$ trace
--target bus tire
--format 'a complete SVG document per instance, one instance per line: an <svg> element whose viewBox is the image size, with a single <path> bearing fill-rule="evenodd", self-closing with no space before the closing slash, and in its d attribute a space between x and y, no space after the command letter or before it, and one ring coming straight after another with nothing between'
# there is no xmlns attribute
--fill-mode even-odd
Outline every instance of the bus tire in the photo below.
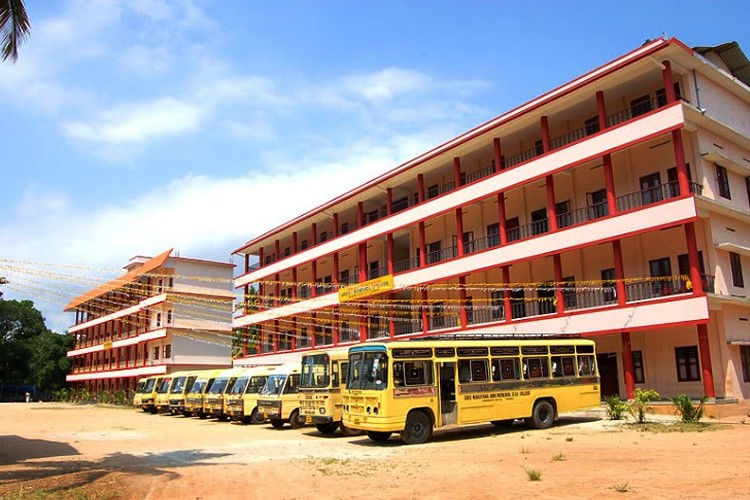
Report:
<svg viewBox="0 0 750 500"><path fill-rule="evenodd" d="M387 441L390 437L392 433L390 432L367 431L366 433L369 439L376 442L383 442Z"/></svg>
<svg viewBox="0 0 750 500"><path fill-rule="evenodd" d="M219 421L224 422L229 420L229 416L225 414L219 414L217 418Z"/></svg>
<svg viewBox="0 0 750 500"><path fill-rule="evenodd" d="M550 427L553 425L555 417L555 407L547 400L540 400L535 402L531 417L525 419L526 424L531 427L537 429L545 429Z"/></svg>
<svg viewBox="0 0 750 500"><path fill-rule="evenodd" d="M336 422L331 423L317 424L315 426L318 431L322 434L327 435L333 435L340 425Z"/></svg>
<svg viewBox="0 0 750 500"><path fill-rule="evenodd" d="M208 414L204 412L198 412L197 414L200 419L206 419L208 418Z"/></svg>
<svg viewBox="0 0 750 500"><path fill-rule="evenodd" d="M264 422L265 419L264 419L262 414L258 411L257 407L252 410L252 411L249 417L249 423L255 424L259 424Z"/></svg>
<svg viewBox="0 0 750 500"><path fill-rule="evenodd" d="M345 426L342 421L339 426L341 433L345 436L349 437L358 436L364 434L364 431L357 429L350 428L346 426Z"/></svg>
<svg viewBox="0 0 750 500"><path fill-rule="evenodd" d="M271 419L269 420L272 426L277 429L281 429L284 425L284 421L279 419Z"/></svg>
<svg viewBox="0 0 750 500"><path fill-rule="evenodd" d="M432 433L432 423L430 417L423 412L418 410L413 410L408 414L404 430L401 433L401 439L407 444L421 444L427 441L430 437Z"/></svg>
<svg viewBox="0 0 750 500"><path fill-rule="evenodd" d="M182 411L182 415L185 417L189 417L193 414L191 412L187 411Z"/></svg>
<svg viewBox="0 0 750 500"><path fill-rule="evenodd" d="M296 409L291 412L289 421L291 428L296 429L301 427L305 425L304 417L301 416L298 409Z"/></svg>
<svg viewBox="0 0 750 500"><path fill-rule="evenodd" d="M515 419L505 419L503 420L494 420L490 422L497 428L511 428L515 421Z"/></svg>

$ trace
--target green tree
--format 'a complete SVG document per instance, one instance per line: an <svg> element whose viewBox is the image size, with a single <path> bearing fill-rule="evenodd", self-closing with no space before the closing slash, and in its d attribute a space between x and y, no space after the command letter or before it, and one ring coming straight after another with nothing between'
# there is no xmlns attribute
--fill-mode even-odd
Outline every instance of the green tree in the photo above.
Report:
<svg viewBox="0 0 750 500"><path fill-rule="evenodd" d="M2 50L2 55L3 61L11 60L14 64L18 57L18 49L28 36L30 32L30 23L23 0L0 0L0 50Z"/></svg>
<svg viewBox="0 0 750 500"><path fill-rule="evenodd" d="M66 375L70 369L71 363L66 353L73 348L73 337L69 335L62 335L46 329L42 334L34 338L31 343L32 351L32 356L30 360L31 383L35 384L38 392L50 394L61 389L66 386Z"/></svg>
<svg viewBox="0 0 750 500"><path fill-rule="evenodd" d="M15 384L31 383L31 372L30 363L33 355L32 340L48 331L41 312L35 308L33 302L29 300L0 300L0 382Z"/></svg>

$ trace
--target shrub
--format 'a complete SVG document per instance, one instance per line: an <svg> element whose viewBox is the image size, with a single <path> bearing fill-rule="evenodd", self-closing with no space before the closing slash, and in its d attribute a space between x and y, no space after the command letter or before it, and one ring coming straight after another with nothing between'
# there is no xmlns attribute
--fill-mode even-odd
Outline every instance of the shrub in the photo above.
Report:
<svg viewBox="0 0 750 500"><path fill-rule="evenodd" d="M655 390L649 389L643 389L637 388L635 390L634 399L630 404L628 411L634 417L638 423L644 423L646 420L645 416L646 412L646 404L649 402L658 400L661 396Z"/></svg>
<svg viewBox="0 0 750 500"><path fill-rule="evenodd" d="M532 481L540 481L541 479L542 472L540 470L536 469L525 469L526 472L529 480Z"/></svg>
<svg viewBox="0 0 750 500"><path fill-rule="evenodd" d="M605 397L606 404L608 405L607 414L611 420L621 420L624 414L628 407L626 403L620 399L619 395L614 394Z"/></svg>
<svg viewBox="0 0 750 500"><path fill-rule="evenodd" d="M685 394L681 394L670 399L675 407L676 413L680 415L683 422L690 423L695 423L699 422L703 415L704 409L703 405L708 398L704 395L700 400L698 404L694 404L690 397Z"/></svg>

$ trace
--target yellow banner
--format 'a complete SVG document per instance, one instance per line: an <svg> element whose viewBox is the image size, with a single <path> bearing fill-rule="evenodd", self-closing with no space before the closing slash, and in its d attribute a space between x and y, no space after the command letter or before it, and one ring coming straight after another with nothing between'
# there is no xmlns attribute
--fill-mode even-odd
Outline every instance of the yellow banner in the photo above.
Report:
<svg viewBox="0 0 750 500"><path fill-rule="evenodd" d="M338 294L339 298L339 302L343 302L355 300L365 297L392 290L394 286L392 275L387 275L382 277L345 287L339 289Z"/></svg>
<svg viewBox="0 0 750 500"><path fill-rule="evenodd" d="M112 349L113 345L112 341L106 341L104 342L103 343L103 349L106 350Z"/></svg>

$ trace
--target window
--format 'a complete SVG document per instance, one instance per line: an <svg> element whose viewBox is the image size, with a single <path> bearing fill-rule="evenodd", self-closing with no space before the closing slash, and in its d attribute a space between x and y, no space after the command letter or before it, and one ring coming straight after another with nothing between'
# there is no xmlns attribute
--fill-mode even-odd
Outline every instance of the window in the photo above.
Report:
<svg viewBox="0 0 750 500"><path fill-rule="evenodd" d="M535 210L531 212L532 228L532 234L536 235L539 234L546 233L548 230L547 208L540 208L542 209Z"/></svg>
<svg viewBox="0 0 750 500"><path fill-rule="evenodd" d="M719 191L720 196L726 199L731 199L730 189L728 175L726 168L717 164L716 167L716 172L717 180Z"/></svg>
<svg viewBox="0 0 750 500"><path fill-rule="evenodd" d="M476 382L482 382L488 380L487 360L483 359L473 359L471 360L459 360L458 366L459 374L459 383Z"/></svg>
<svg viewBox="0 0 750 500"><path fill-rule="evenodd" d="M664 88L656 90L657 106L661 107L667 104L666 92ZM674 82L673 86L675 94L676 99L679 100L681 99L681 93L680 89L679 82Z"/></svg>
<svg viewBox="0 0 750 500"><path fill-rule="evenodd" d="M634 382L637 383L645 383L645 379L643 366L643 362L642 351L632 351L633 370Z"/></svg>
<svg viewBox="0 0 750 500"><path fill-rule="evenodd" d="M740 255L733 252L729 252L730 260L730 264L733 284L735 287L744 288L744 281Z"/></svg>
<svg viewBox="0 0 750 500"><path fill-rule="evenodd" d="M491 291L491 318L494 320L500 320L504 319L504 291Z"/></svg>
<svg viewBox="0 0 750 500"><path fill-rule="evenodd" d="M506 227L507 241L510 242L520 239L519 217L515 217L506 220Z"/></svg>
<svg viewBox="0 0 750 500"><path fill-rule="evenodd" d="M168 310L167 313L167 324L172 324L173 316L173 312L172 310Z"/></svg>
<svg viewBox="0 0 750 500"><path fill-rule="evenodd" d="M440 262L441 258L441 242L439 241L427 243L426 250L426 263L429 264Z"/></svg>
<svg viewBox="0 0 750 500"><path fill-rule="evenodd" d="M493 381L508 380L515 380L520 379L519 360L520 359L514 358L508 359L492 359L492 365Z"/></svg>
<svg viewBox="0 0 750 500"><path fill-rule="evenodd" d="M487 246L490 247L498 246L500 243L500 238L499 234L500 232L498 223L494 223L487 226Z"/></svg>
<svg viewBox="0 0 750 500"><path fill-rule="evenodd" d="M323 242L327 241L328 237L328 235L327 231L322 231L320 234L319 241L322 242Z"/></svg>
<svg viewBox="0 0 750 500"><path fill-rule="evenodd" d="M535 149L535 155L538 156L543 154L544 152L543 141L540 139L535 142L534 151Z"/></svg>
<svg viewBox="0 0 750 500"><path fill-rule="evenodd" d="M173 289L174 281L173 277L170 277L168 281L168 283L169 289Z"/></svg>
<svg viewBox="0 0 750 500"><path fill-rule="evenodd" d="M646 94L630 102L631 112L631 116L636 117L642 115L651 111L652 107L650 96Z"/></svg>
<svg viewBox="0 0 750 500"><path fill-rule="evenodd" d="M156 318L156 328L161 327L162 321L162 313L157 313Z"/></svg>
<svg viewBox="0 0 750 500"><path fill-rule="evenodd" d="M349 224L350 223L346 222L341 224L340 231L341 234L346 234L350 231Z"/></svg>
<svg viewBox="0 0 750 500"><path fill-rule="evenodd" d="M582 376L589 376L595 374L595 363L593 355L578 355L579 375Z"/></svg>
<svg viewBox="0 0 750 500"><path fill-rule="evenodd" d="M663 257L665 258L656 259L649 261L650 273L652 278L668 277L671 276L671 266L669 257ZM672 284L673 284L671 280L666 280L654 279L652 282L652 290L655 295L672 295Z"/></svg>
<svg viewBox="0 0 750 500"><path fill-rule="evenodd" d="M283 253L284 257L289 257L287 256L291 255L291 248L289 247L285 247Z"/></svg>
<svg viewBox="0 0 750 500"><path fill-rule="evenodd" d="M307 249L309 245L308 240L306 240L306 239L302 241L300 246L301 250L303 250Z"/></svg>
<svg viewBox="0 0 750 500"><path fill-rule="evenodd" d="M678 381L682 382L689 381L699 381L700 379L698 356L698 351L697 346L689 346L685 347L675 347L675 355Z"/></svg>
<svg viewBox="0 0 750 500"><path fill-rule="evenodd" d="M572 356L554 356L551 358L552 364L552 369L553 377L562 377L575 376L575 358Z"/></svg>
<svg viewBox="0 0 750 500"><path fill-rule="evenodd" d="M549 376L548 369L548 358L544 357L538 358L525 358L523 362L524 364L524 379L537 378L546 378Z"/></svg>
<svg viewBox="0 0 750 500"><path fill-rule="evenodd" d="M596 133L600 131L599 119L597 115L586 120L584 126L586 136L587 135L591 135Z"/></svg>
<svg viewBox="0 0 750 500"><path fill-rule="evenodd" d="M166 344L168 345L164 345L163 350L163 358L171 358L171 344Z"/></svg>
<svg viewBox="0 0 750 500"><path fill-rule="evenodd" d="M436 184L429 186L426 193L426 199L430 199L438 196L439 192L439 188L437 184Z"/></svg>
<svg viewBox="0 0 750 500"><path fill-rule="evenodd" d="M661 186L660 172L656 172L651 174L644 176L639 179L641 190L642 205L646 205L657 202L662 200L664 196Z"/></svg>
<svg viewBox="0 0 750 500"><path fill-rule="evenodd" d="M437 302L433 304L431 311L432 312L431 325L432 328L445 328L445 323L444 306L443 302Z"/></svg>
<svg viewBox="0 0 750 500"><path fill-rule="evenodd" d="M572 225L572 220L570 212L570 204L569 199L555 204L555 210L557 221L558 228L563 228Z"/></svg>
<svg viewBox="0 0 750 500"><path fill-rule="evenodd" d="M591 219L595 219L606 216L608 213L608 206L606 189L601 189L593 192L587 193L587 201L589 217Z"/></svg>
<svg viewBox="0 0 750 500"><path fill-rule="evenodd" d="M160 349L158 346L153 348L153 358L154 360L158 360L159 358Z"/></svg>
<svg viewBox="0 0 750 500"><path fill-rule="evenodd" d="M157 293L162 293L163 291L163 280L161 279L158 280Z"/></svg>
<svg viewBox="0 0 750 500"><path fill-rule="evenodd" d="M750 382L750 346L740 346L741 362L744 382Z"/></svg>

